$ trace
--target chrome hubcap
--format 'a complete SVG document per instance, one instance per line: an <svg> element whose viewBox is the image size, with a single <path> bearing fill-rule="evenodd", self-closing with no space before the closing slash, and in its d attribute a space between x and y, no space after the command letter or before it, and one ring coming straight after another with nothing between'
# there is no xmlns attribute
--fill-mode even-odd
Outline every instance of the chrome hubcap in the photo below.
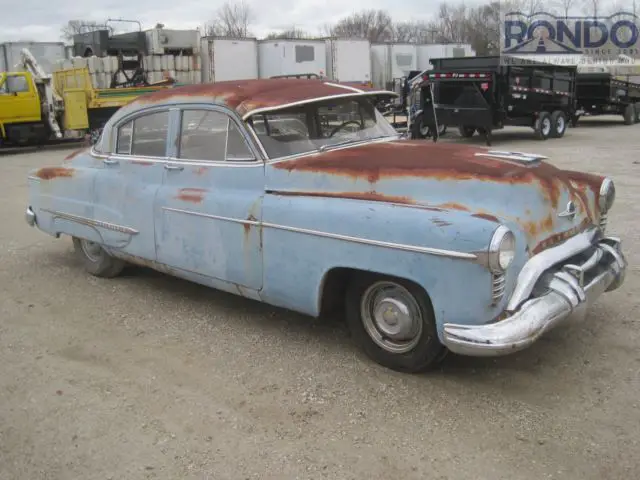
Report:
<svg viewBox="0 0 640 480"><path fill-rule="evenodd" d="M366 331L375 343L383 349L392 353L404 353L410 351L416 346L422 333L423 321L418 303L412 295L403 287L392 282L385 281L376 283L369 287L362 297L361 308L361 315Z"/></svg>
<svg viewBox="0 0 640 480"><path fill-rule="evenodd" d="M84 254L93 262L97 262L100 260L100 256L102 251L100 244L83 239L80 243L81 243L81 247Z"/></svg>

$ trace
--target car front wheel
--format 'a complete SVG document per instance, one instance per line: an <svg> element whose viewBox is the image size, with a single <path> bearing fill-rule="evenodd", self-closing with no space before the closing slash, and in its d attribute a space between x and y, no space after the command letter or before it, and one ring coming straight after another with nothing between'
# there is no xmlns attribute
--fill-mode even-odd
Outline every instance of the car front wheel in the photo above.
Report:
<svg viewBox="0 0 640 480"><path fill-rule="evenodd" d="M410 282L400 279L362 273L352 280L347 290L346 317L351 334L357 344L373 360L383 366L397 371L408 372L419 372L429 369L447 352L438 339L432 307L427 295L421 288Z"/></svg>
<svg viewBox="0 0 640 480"><path fill-rule="evenodd" d="M110 255L104 250L100 244L84 239L74 237L73 240L74 249L77 256L83 264L86 271L92 275L99 277L110 278L119 275L125 266L125 262Z"/></svg>

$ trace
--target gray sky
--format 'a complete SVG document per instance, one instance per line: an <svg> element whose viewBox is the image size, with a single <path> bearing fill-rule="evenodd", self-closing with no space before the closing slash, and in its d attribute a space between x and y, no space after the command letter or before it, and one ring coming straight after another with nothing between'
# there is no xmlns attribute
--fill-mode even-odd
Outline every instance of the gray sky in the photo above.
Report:
<svg viewBox="0 0 640 480"><path fill-rule="evenodd" d="M105 0L92 5L74 0L58 0L54 3L44 0L24 0L12 3L16 8L3 8L0 17L0 42L24 40L37 41L60 41L60 29L69 19L83 19L104 22L108 17L140 20L145 28L152 28L157 22L164 23L167 28L196 28L215 16L215 10L223 4L224 0L208 2L189 0ZM355 11L366 9L386 9L396 21L430 19L441 0L349 0L246 0L252 8L255 17L252 23L252 33L261 36L276 29L288 28L292 25L316 34L323 24L335 21Z"/></svg>

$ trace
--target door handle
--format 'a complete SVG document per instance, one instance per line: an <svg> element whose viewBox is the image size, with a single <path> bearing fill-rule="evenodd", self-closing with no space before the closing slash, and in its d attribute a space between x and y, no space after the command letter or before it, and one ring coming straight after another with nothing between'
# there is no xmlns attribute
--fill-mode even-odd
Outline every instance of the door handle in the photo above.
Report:
<svg viewBox="0 0 640 480"><path fill-rule="evenodd" d="M103 159L103 163L109 165L114 165L119 163L119 161L114 159Z"/></svg>
<svg viewBox="0 0 640 480"><path fill-rule="evenodd" d="M184 167L180 165L165 164L164 167L165 169L169 170L173 170L180 171L184 169Z"/></svg>

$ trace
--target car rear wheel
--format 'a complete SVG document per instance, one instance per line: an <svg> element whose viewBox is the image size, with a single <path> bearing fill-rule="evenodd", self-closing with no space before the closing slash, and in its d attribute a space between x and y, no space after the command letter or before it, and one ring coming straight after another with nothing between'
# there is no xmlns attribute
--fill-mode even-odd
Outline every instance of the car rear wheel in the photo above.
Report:
<svg viewBox="0 0 640 480"><path fill-rule="evenodd" d="M354 277L347 290L346 309L347 323L354 340L367 356L384 367L403 372L418 372L426 370L435 364L447 351L438 339L432 306L426 293L411 282L390 277L363 273Z"/></svg>
<svg viewBox="0 0 640 480"><path fill-rule="evenodd" d="M75 253L82 263L86 271L92 275L105 278L111 278L119 275L125 266L125 262L110 255L104 250L100 244L84 239L74 237L73 241Z"/></svg>
<svg viewBox="0 0 640 480"><path fill-rule="evenodd" d="M566 131L567 125L567 118L564 112L560 110L557 110L552 113L551 117L552 129L551 136L554 138L559 138L563 137Z"/></svg>
<svg viewBox="0 0 640 480"><path fill-rule="evenodd" d="M551 116L548 112L540 112L535 122L534 128L536 137L541 140L545 140L549 138L553 129L553 125L552 121Z"/></svg>

